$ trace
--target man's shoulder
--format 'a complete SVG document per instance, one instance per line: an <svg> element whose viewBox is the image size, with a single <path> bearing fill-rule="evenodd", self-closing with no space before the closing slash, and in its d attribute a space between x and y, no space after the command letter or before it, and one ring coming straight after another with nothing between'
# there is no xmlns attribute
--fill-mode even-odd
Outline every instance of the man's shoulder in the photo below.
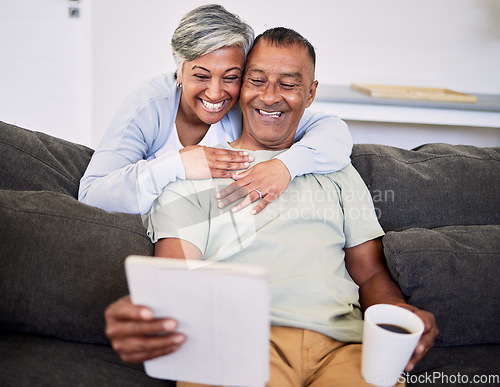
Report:
<svg viewBox="0 0 500 387"><path fill-rule="evenodd" d="M352 164L349 164L341 170L324 174L314 173L307 174L293 178L297 181L298 186L301 186L300 182L304 182L302 184L308 184L309 189L310 187L311 181L317 182L322 190L334 190L338 192L345 190L352 191L363 191L367 190L367 186L357 171Z"/></svg>
<svg viewBox="0 0 500 387"><path fill-rule="evenodd" d="M333 172L322 174L314 173L315 177L321 176L332 181L336 182L338 184L347 183L348 181L361 179L361 178L358 172L351 163L350 163L340 170Z"/></svg>

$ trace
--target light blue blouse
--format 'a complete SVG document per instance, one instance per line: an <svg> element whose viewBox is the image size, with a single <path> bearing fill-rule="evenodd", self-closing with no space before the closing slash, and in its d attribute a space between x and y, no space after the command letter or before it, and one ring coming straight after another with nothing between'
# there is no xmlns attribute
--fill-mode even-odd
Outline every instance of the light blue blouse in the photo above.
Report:
<svg viewBox="0 0 500 387"><path fill-rule="evenodd" d="M146 213L167 184L178 179L185 179L185 173L179 152L182 146L178 141L175 126L175 121L181 93L176 84L173 73L167 73L156 77L142 85L125 100L115 115L94 154L80 183L79 198L81 202L113 212L123 212L139 214ZM288 150L277 156L287 167L292 177L312 172L323 173L337 171L349 164L352 147L352 139L345 123L339 117L306 111L299 124L295 138L295 144ZM240 108L237 104L221 121L210 128L211 135L204 138L199 145L214 146L223 142L236 140L240 135L242 128L242 117Z"/></svg>

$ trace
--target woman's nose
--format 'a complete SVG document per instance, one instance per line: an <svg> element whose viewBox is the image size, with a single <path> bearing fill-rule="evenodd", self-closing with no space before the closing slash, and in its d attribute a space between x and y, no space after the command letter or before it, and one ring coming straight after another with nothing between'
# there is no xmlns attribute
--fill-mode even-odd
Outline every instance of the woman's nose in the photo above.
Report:
<svg viewBox="0 0 500 387"><path fill-rule="evenodd" d="M220 81L216 80L211 80L210 83L205 91L205 93L210 100L215 101L219 101L224 96L224 92L221 84Z"/></svg>

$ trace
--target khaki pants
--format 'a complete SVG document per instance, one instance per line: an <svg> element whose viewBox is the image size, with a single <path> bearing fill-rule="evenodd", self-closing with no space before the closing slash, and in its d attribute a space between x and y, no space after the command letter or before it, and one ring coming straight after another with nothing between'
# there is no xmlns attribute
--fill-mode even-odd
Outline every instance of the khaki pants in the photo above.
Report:
<svg viewBox="0 0 500 387"><path fill-rule="evenodd" d="M349 344L337 341L319 333L307 330L285 327L273 326L271 330L270 353L270 379L266 387L300 387L304 386L321 387L346 386L346 387L367 386L372 386L365 382L361 374L361 344ZM178 387L192 387L204 385L181 382L177 382Z"/></svg>

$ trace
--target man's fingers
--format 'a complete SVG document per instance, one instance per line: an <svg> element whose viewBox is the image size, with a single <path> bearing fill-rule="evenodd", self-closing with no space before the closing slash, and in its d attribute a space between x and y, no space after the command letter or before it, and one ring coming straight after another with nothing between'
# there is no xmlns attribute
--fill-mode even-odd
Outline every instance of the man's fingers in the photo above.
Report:
<svg viewBox="0 0 500 387"><path fill-rule="evenodd" d="M108 322L105 333L111 339L132 336L136 336L149 335L161 333L169 333L174 332L177 328L177 324L175 320L169 319L159 319L161 320L147 321L141 321L135 320L125 321L123 320L118 323Z"/></svg>
<svg viewBox="0 0 500 387"><path fill-rule="evenodd" d="M434 315L428 312L420 310L415 308L414 312L421 318L424 323L425 328L423 333L411 358L405 370L409 373L414 367L427 353L431 349L434 344L434 342L439 333L436 323Z"/></svg>
<svg viewBox="0 0 500 387"><path fill-rule="evenodd" d="M113 348L120 356L124 361L132 363L137 363L170 353L178 349L185 340L185 336L181 334L170 334L166 335L145 336L139 337L131 337L121 340L113 342Z"/></svg>
<svg viewBox="0 0 500 387"><path fill-rule="evenodd" d="M130 354L126 353L121 354L119 353L120 358L126 363L137 364L162 356L167 355L179 349L180 345L172 346L162 348L157 350L145 352L138 352Z"/></svg>
<svg viewBox="0 0 500 387"><path fill-rule="evenodd" d="M107 321L116 320L146 320L144 321L152 320L154 317L153 312L149 308L132 304L130 298L130 294L119 299L113 303L106 309L104 314Z"/></svg>

